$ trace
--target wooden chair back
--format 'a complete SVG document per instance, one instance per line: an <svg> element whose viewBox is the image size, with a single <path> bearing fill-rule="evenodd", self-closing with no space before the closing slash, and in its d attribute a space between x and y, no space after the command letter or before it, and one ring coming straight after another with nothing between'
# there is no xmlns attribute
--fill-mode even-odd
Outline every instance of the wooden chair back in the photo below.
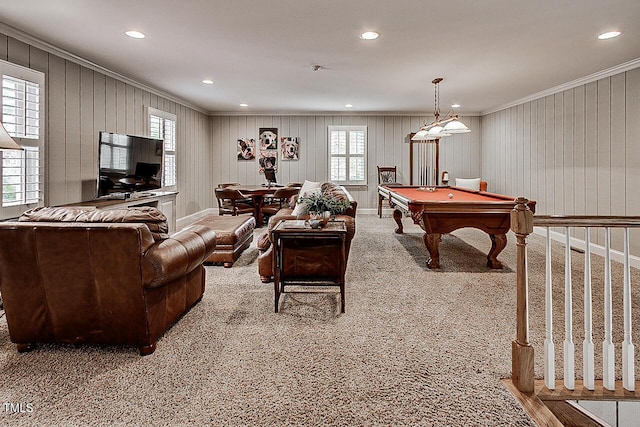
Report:
<svg viewBox="0 0 640 427"><path fill-rule="evenodd" d="M218 202L219 210L219 214L222 215L227 214L236 215L244 213L253 213L254 211L253 206L246 203L246 196L242 194L239 190L230 188L215 188L215 194Z"/></svg>
<svg viewBox="0 0 640 427"><path fill-rule="evenodd" d="M397 183L397 166L388 167L390 166L377 166L378 174L378 184L392 184Z"/></svg>

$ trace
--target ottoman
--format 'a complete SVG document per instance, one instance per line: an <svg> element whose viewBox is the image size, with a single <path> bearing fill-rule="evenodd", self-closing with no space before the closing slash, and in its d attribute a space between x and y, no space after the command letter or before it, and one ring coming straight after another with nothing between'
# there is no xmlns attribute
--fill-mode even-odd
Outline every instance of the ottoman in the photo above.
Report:
<svg viewBox="0 0 640 427"><path fill-rule="evenodd" d="M245 215L239 216L229 216L207 215L193 224L201 225L214 229L216 234L216 247L214 252L205 260L205 264L222 264L229 269L242 253L251 243L253 239L253 234L256 224L254 217Z"/></svg>

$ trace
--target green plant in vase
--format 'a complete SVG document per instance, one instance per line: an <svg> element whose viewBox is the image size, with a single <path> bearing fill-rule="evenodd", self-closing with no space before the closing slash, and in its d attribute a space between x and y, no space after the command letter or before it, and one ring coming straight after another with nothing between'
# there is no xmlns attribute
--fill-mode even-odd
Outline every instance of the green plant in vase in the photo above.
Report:
<svg viewBox="0 0 640 427"><path fill-rule="evenodd" d="M307 211L312 219L322 219L326 222L332 216L334 216L343 212L350 206L350 202L348 200L336 197L332 194L325 191L320 192L313 192L300 197L297 201L305 206L306 211Z"/></svg>

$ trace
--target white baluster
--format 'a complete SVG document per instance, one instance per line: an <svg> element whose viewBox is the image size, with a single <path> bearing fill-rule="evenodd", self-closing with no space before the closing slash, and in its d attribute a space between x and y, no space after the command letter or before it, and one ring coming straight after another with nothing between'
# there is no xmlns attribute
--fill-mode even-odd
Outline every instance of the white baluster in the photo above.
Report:
<svg viewBox="0 0 640 427"><path fill-rule="evenodd" d="M594 390L595 385L594 350L594 346L592 332L592 300L591 277L590 237L590 228L586 227L585 242L584 275L584 323L585 337L583 341L583 377L584 387L590 390Z"/></svg>
<svg viewBox="0 0 640 427"><path fill-rule="evenodd" d="M627 391L635 391L634 345L631 336L632 331L631 292L630 274L629 251L629 228L624 228L624 268L623 291L624 317L624 340L622 346L622 376L623 386Z"/></svg>
<svg viewBox="0 0 640 427"><path fill-rule="evenodd" d="M611 278L610 235L610 228L606 226L605 233L605 250L604 305L604 326L605 338L603 342L603 386L609 390L615 390L615 381L614 360L615 350L612 338L612 299Z"/></svg>
<svg viewBox="0 0 640 427"><path fill-rule="evenodd" d="M551 249L550 227L547 227L546 254L545 308L545 332L546 332L544 344L544 374L545 386L550 390L555 390L555 348L553 340L553 310L552 305L553 301L552 294Z"/></svg>
<svg viewBox="0 0 640 427"><path fill-rule="evenodd" d="M574 353L575 348L572 335L572 300L571 277L571 253L569 228L565 227L566 240L565 247L565 329L564 352L564 384L566 389L574 390L575 384Z"/></svg>

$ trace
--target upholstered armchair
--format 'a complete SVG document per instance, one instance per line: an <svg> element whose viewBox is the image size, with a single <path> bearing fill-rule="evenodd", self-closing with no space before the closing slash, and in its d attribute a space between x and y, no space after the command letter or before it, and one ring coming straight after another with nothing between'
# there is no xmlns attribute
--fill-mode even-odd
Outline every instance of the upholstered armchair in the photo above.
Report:
<svg viewBox="0 0 640 427"><path fill-rule="evenodd" d="M76 208L37 208L27 212L17 221L0 223L0 241L12 243L0 245L0 290L2 294L10 338L20 352L31 350L38 343L63 343L137 346L142 355L153 353L158 340L169 327L203 297L205 284L205 270L202 262L215 250L216 238L213 229L201 226L189 226L169 236L165 216L154 207L104 210L84 210Z"/></svg>

